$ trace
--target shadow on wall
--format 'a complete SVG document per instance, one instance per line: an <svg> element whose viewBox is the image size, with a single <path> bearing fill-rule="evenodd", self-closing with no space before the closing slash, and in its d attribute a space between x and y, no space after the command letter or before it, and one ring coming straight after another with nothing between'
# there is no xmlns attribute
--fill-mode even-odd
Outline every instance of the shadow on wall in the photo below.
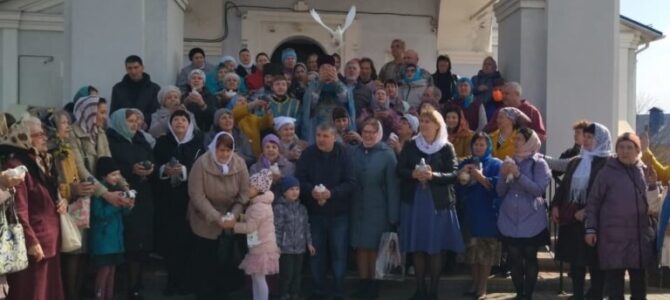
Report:
<svg viewBox="0 0 670 300"><path fill-rule="evenodd" d="M275 48L271 55L271 62L281 64L281 55L283 50L287 48L293 48L296 52L298 56L298 62L305 62L310 54L315 53L321 55L325 53L323 47L317 42L309 38L303 37L293 37L295 38L290 38L281 43L280 45Z"/></svg>

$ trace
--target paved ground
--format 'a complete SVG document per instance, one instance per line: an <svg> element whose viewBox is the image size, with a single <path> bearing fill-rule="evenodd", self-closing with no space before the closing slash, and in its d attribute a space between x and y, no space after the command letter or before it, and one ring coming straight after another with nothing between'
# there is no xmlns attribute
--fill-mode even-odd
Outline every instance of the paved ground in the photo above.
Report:
<svg viewBox="0 0 670 300"><path fill-rule="evenodd" d="M538 300L551 299L568 299L569 294L559 294L559 275L557 266L546 253L541 253L541 271L534 299ZM461 295L469 286L469 277L465 265L454 274L443 276L440 288L440 299L472 299ZM146 275L146 281L145 300L193 300L195 297L162 297L162 291L166 278L165 273L161 270L155 270ZM405 300L410 298L414 291L413 281L409 277L403 282L383 282L381 288L381 294L379 299L388 300ZM512 299L514 295L511 279L493 278L489 280L489 300ZM649 288L648 300L670 300L670 289ZM241 300L252 299L250 289L245 289L233 298ZM348 275L347 286L352 287L355 283L354 273ZM566 277L564 286L568 291L570 287L570 280ZM670 281L670 276L666 275L666 281ZM116 299L125 299L120 296ZM657 279L651 281L658 283ZM310 280L305 280L306 285Z"/></svg>

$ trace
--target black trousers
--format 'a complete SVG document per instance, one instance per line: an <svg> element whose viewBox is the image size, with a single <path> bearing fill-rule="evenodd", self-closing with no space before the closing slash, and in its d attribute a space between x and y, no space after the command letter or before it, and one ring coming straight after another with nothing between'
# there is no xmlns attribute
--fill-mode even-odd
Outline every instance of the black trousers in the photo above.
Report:
<svg viewBox="0 0 670 300"><path fill-rule="evenodd" d="M218 252L219 248L219 241L206 239L201 237L195 236L193 254L193 272L195 280L196 300L225 300L229 299L229 294L238 288L243 287L244 279L244 273L235 266L228 266L221 264Z"/></svg>
<svg viewBox="0 0 670 300"><path fill-rule="evenodd" d="M597 263L594 264L587 267L591 276L589 293L587 293L590 299L603 299L605 277L604 272L599 269ZM573 300L581 300L585 299L584 288L585 286L586 266L571 264L570 267L573 290Z"/></svg>
<svg viewBox="0 0 670 300"><path fill-rule="evenodd" d="M625 278L625 272L628 271L630 280L631 300L646 300L646 286L645 269L618 269L616 270L609 270L605 271L609 297L610 300L624 300Z"/></svg>
<svg viewBox="0 0 670 300"><path fill-rule="evenodd" d="M301 291L301 283L303 266L304 256L306 254L281 254L279 262L280 267L280 271L279 275L280 279L280 285L281 295L299 295Z"/></svg>

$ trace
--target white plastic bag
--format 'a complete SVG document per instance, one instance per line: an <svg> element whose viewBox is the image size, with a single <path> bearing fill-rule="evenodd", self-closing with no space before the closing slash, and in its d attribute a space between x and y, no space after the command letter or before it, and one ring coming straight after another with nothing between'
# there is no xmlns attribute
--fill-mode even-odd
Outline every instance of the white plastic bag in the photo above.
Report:
<svg viewBox="0 0 670 300"><path fill-rule="evenodd" d="M65 214L60 214L60 222L62 243L61 248L61 252L66 253L72 252L78 250L82 247L82 237L78 227L72 217L67 213L63 213Z"/></svg>
<svg viewBox="0 0 670 300"><path fill-rule="evenodd" d="M405 267L404 263L405 261L404 257L400 252L397 233L393 232L386 232L382 234L378 254L375 266L375 279L382 280L392 280L401 281L404 279Z"/></svg>

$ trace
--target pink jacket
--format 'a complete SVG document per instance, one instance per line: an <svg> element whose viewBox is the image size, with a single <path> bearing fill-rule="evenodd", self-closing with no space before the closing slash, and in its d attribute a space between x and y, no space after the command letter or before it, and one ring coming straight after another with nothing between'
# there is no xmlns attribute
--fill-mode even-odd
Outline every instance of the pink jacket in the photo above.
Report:
<svg viewBox="0 0 670 300"><path fill-rule="evenodd" d="M257 231L260 244L249 248L249 253L252 254L279 253L279 249L276 242L275 230L272 204L274 197L273 193L269 191L250 199L251 205L246 209L245 216L245 222L241 223L235 223L234 232L240 234L249 234Z"/></svg>

